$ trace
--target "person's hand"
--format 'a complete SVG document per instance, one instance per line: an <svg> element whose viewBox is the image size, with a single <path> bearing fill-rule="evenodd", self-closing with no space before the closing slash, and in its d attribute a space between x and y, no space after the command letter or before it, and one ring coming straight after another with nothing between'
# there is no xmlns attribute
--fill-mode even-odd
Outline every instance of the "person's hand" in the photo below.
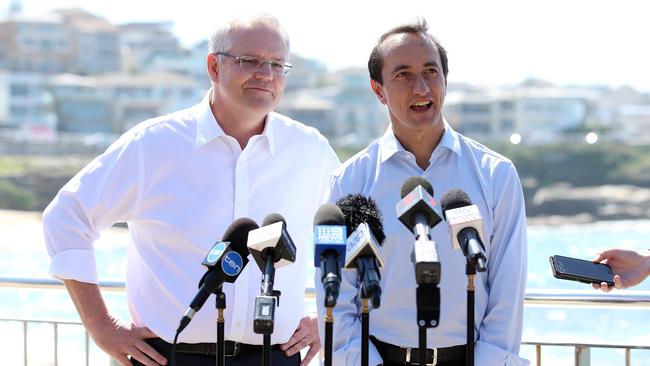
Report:
<svg viewBox="0 0 650 366"><path fill-rule="evenodd" d="M610 249L601 253L592 262L603 262L611 267L614 277L614 286L609 286L605 283L596 284L592 284L594 289L600 289L605 292L611 291L614 287L620 289L628 288L639 284L647 277L650 272L650 255L643 255L633 250L615 249Z"/></svg>
<svg viewBox="0 0 650 366"><path fill-rule="evenodd" d="M312 359L319 351L321 347L318 329L317 317L305 317L301 319L297 328L289 340L285 343L281 345L281 350L283 350L288 357L292 356L305 347L309 347L308 351L304 358L301 362L300 366L307 366Z"/></svg>
<svg viewBox="0 0 650 366"><path fill-rule="evenodd" d="M89 324L87 327L90 334L97 345L104 351L112 357L123 366L133 366L128 357L129 355L134 359L147 366L167 365L167 359L161 355L153 348L145 342L145 338L154 338L158 336L146 327L137 327L132 324L125 323L115 318L111 317L105 321L97 324Z"/></svg>

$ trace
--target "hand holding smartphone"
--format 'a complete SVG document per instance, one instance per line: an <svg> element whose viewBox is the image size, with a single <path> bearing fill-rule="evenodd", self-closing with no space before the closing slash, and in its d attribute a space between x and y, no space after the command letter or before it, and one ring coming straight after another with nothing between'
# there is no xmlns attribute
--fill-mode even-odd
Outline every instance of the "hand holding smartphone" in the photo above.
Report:
<svg viewBox="0 0 650 366"><path fill-rule="evenodd" d="M576 281L586 283L595 283L599 284L605 282L610 286L614 286L614 276L611 269L607 264L590 262L591 261L562 256L554 255L549 258L554 277L560 279Z"/></svg>

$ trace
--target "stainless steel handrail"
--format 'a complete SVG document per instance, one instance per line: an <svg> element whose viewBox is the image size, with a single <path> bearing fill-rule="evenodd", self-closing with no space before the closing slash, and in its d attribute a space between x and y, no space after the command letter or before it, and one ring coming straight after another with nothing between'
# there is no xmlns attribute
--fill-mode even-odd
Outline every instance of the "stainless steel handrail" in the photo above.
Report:
<svg viewBox="0 0 650 366"><path fill-rule="evenodd" d="M533 289L527 291L525 295L525 303L530 306L591 306L614 307L650 307L650 291L637 291L629 290L607 293L603 293L597 290L590 289L582 290L555 290ZM47 289L61 289L65 287L60 280L49 278L0 277L0 287ZM125 282L120 280L103 280L98 283L101 290L106 291L121 292L125 291ZM315 296L315 288L306 288L305 296L310 298Z"/></svg>

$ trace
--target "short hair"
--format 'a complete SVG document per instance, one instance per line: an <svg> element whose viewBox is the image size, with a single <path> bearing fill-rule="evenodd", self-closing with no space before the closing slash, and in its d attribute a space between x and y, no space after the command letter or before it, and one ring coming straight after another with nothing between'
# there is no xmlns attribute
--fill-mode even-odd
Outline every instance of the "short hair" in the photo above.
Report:
<svg viewBox="0 0 650 366"><path fill-rule="evenodd" d="M209 53L227 52L232 48L232 40L230 36L232 31L238 29L247 29L262 25L278 32L286 43L287 48L287 52L289 51L290 41L287 33L281 26L276 17L266 14L243 17L232 18L214 31L209 39L208 50Z"/></svg>
<svg viewBox="0 0 650 366"><path fill-rule="evenodd" d="M448 60L446 51L437 39L428 33L428 25L425 19L418 19L416 23L405 24L398 26L388 31L381 36L371 52L368 63L368 69L370 74L370 78L383 85L383 81L381 73L383 66L383 61L382 46L384 41L391 36L398 34L420 34L431 40L435 45L440 55L444 78L447 79L448 69Z"/></svg>

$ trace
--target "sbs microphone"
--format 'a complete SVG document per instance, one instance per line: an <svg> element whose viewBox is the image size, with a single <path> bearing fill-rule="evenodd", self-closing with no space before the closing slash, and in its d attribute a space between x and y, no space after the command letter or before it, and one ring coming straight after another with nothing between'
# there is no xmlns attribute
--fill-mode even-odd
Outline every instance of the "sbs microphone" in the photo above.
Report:
<svg viewBox="0 0 650 366"><path fill-rule="evenodd" d="M224 282L233 283L239 275L248 262L248 256L249 252L246 243L246 239L250 231L259 227L253 220L247 218L240 218L233 222L226 230L223 236L223 240L215 243L201 264L208 269L199 282L199 290L191 302L186 312L180 322L176 333L182 332L189 323L193 317L201 308L211 293L215 292L221 288Z"/></svg>
<svg viewBox="0 0 650 366"><path fill-rule="evenodd" d="M335 203L344 214L347 228L349 235L346 242L345 268L356 268L359 281L362 285L362 298L372 298L373 308L378 308L380 304L380 297L381 293L379 268L383 267L384 261L380 246L385 238L381 214L375 203L371 198L358 194L348 194Z"/></svg>
<svg viewBox="0 0 650 366"><path fill-rule="evenodd" d="M417 175L406 180L401 189L401 195L402 199L397 203L396 208L398 218L405 226L415 234L416 239L412 259L415 265L416 281L419 284L438 284L440 281L440 276L441 272L436 243L431 240L429 233L432 227L433 227L443 220L436 211L435 207L436 203L433 197L433 189L430 183Z"/></svg>
<svg viewBox="0 0 650 366"><path fill-rule="evenodd" d="M443 196L441 203L443 214L450 227L452 243L454 249L461 250L469 262L473 264L478 272L482 272L486 271L486 258L482 238L484 238L482 220L478 207L472 203L467 193L459 189L452 189Z"/></svg>
<svg viewBox="0 0 650 366"><path fill-rule="evenodd" d="M274 267L279 268L290 264L294 262L296 257L296 247L286 229L286 223L282 215L275 213L265 216L260 228L250 231L248 235L248 248L253 258L261 270L264 270L266 257L270 255L273 259Z"/></svg>
<svg viewBox="0 0 650 366"><path fill-rule="evenodd" d="M321 281L325 292L324 307L334 307L338 298L340 286L340 277L341 275L340 268L344 266L346 246L346 224L344 214L338 206L331 204L323 204L317 211L314 218L314 266L321 268Z"/></svg>

